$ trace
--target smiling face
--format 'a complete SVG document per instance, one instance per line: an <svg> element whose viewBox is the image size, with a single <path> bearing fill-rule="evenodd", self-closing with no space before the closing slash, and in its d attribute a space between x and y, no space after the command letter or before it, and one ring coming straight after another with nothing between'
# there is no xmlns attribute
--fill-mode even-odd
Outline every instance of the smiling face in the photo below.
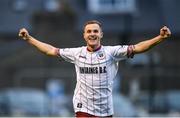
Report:
<svg viewBox="0 0 180 118"><path fill-rule="evenodd" d="M100 41L103 36L102 30L101 29L99 25L100 24L94 23L92 24L87 24L84 28L84 38L87 44L88 48L93 50L97 49L100 45Z"/></svg>

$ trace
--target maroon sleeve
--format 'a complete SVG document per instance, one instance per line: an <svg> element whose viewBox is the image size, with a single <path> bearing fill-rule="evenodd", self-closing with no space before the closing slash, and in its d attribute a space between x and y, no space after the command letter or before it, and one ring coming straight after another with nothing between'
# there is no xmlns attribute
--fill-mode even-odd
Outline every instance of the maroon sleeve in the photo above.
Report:
<svg viewBox="0 0 180 118"><path fill-rule="evenodd" d="M57 47L55 52L57 56L60 56L60 49L58 48Z"/></svg>
<svg viewBox="0 0 180 118"><path fill-rule="evenodd" d="M135 48L134 45L129 45L127 49L127 57L129 58L133 58L134 56L133 48L134 49Z"/></svg>

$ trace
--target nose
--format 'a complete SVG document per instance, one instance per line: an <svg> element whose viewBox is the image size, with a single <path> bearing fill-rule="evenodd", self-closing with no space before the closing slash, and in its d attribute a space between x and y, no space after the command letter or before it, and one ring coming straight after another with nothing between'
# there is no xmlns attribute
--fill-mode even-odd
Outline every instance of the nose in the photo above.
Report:
<svg viewBox="0 0 180 118"><path fill-rule="evenodd" d="M89 34L92 36L96 36L97 34L97 33L93 31Z"/></svg>
<svg viewBox="0 0 180 118"><path fill-rule="evenodd" d="M95 33L93 31L89 34L91 35L94 35Z"/></svg>

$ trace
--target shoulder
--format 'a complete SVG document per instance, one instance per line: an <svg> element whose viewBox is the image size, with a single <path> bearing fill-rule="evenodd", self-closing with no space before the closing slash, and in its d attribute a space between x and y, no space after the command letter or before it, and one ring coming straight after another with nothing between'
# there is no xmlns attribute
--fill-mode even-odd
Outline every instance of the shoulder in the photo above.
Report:
<svg viewBox="0 0 180 118"><path fill-rule="evenodd" d="M110 51L118 49L123 49L129 47L126 45L116 45L114 46L103 46L104 49L108 51Z"/></svg>
<svg viewBox="0 0 180 118"><path fill-rule="evenodd" d="M84 50L84 46L80 47L68 48L61 48L60 47L59 52L61 56L64 55L75 55L79 53L83 50Z"/></svg>
<svg viewBox="0 0 180 118"><path fill-rule="evenodd" d="M84 46L80 47L76 47L72 48L62 48L59 50L64 51L66 52L67 51L77 52L82 50L86 47Z"/></svg>
<svg viewBox="0 0 180 118"><path fill-rule="evenodd" d="M79 47L72 48L70 49L74 52L77 52L78 53L86 50L86 46L83 46Z"/></svg>

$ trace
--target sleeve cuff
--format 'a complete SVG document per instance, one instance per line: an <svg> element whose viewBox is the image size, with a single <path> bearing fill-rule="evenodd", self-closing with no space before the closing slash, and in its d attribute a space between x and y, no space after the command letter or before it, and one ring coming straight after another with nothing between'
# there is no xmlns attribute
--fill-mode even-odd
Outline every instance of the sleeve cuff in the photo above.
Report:
<svg viewBox="0 0 180 118"><path fill-rule="evenodd" d="M134 56L133 48L134 49L135 48L134 45L129 45L127 49L127 57L129 58L133 58Z"/></svg>

